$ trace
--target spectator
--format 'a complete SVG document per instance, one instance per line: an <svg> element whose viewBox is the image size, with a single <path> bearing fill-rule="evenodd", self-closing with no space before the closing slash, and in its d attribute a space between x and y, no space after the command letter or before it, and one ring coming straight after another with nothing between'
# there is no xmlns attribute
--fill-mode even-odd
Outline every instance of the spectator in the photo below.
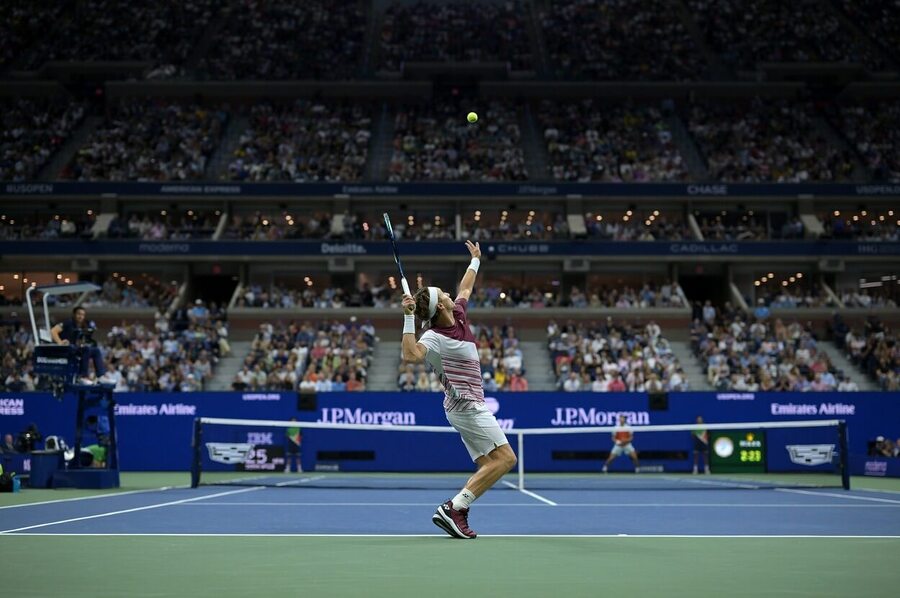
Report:
<svg viewBox="0 0 900 598"><path fill-rule="evenodd" d="M0 453L7 454L17 454L18 452L15 446L14 440L12 434L7 433L4 436L3 444L0 447Z"/></svg>

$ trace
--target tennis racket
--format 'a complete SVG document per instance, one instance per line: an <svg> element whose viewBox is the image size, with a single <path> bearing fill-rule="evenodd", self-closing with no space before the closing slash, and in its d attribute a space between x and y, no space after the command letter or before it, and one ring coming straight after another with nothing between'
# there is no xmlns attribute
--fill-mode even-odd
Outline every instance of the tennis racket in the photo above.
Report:
<svg viewBox="0 0 900 598"><path fill-rule="evenodd" d="M405 294L411 295L411 291L404 273L395 236L388 213L384 213L383 215L386 227L392 247L393 254L400 273L402 287Z"/></svg>

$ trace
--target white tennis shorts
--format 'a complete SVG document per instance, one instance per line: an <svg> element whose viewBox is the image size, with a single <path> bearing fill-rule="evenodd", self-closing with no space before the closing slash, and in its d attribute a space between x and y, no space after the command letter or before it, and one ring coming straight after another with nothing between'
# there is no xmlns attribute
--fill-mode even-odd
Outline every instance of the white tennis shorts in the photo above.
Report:
<svg viewBox="0 0 900 598"><path fill-rule="evenodd" d="M623 454L623 453L630 456L636 451L631 443L628 443L623 445L614 445L611 451L611 456L617 457Z"/></svg>
<svg viewBox="0 0 900 598"><path fill-rule="evenodd" d="M507 439L494 416L486 406L482 404L476 408L464 411L447 412L446 415L449 422L461 435L462 440L473 461L488 454L496 448L509 443Z"/></svg>

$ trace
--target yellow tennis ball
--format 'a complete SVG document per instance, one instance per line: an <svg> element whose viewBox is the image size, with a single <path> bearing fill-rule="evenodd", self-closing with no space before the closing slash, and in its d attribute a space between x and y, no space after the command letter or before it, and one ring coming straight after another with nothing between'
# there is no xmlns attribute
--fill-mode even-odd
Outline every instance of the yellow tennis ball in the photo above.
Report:
<svg viewBox="0 0 900 598"><path fill-rule="evenodd" d="M469 123L475 123L478 119L478 115L474 112L469 112L467 116L467 119Z"/></svg>

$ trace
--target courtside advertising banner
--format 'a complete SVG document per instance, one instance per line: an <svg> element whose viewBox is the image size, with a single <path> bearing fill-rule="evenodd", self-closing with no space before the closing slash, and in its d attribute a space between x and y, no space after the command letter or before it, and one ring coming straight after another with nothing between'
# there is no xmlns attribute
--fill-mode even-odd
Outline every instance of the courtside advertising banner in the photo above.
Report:
<svg viewBox="0 0 900 598"><path fill-rule="evenodd" d="M647 395L639 393L493 393L485 402L506 431L521 428L572 429L591 426L613 426L621 413L631 425L692 424L699 415L708 423L788 421L818 419L847 421L854 474L891 475L897 468L868 464L865 458L875 437L899 434L895 424L900 420L900 397L876 393L671 393L666 404L652 403ZM191 434L195 417L287 420L294 417L302 421L399 426L447 426L439 393L321 393L312 400L292 392L124 393L115 395L121 468L125 470L187 470L191 462ZM302 453L305 468L313 469L320 460L336 465L333 456L356 455L336 464L339 469L363 471L396 470L431 471L437 466L458 472L473 468L457 434L439 434L304 430ZM837 440L830 430L771 430L762 436L749 429L734 442L733 450L745 450L747 459L757 459L757 449L765 456L765 467L772 471L806 471L829 468L837 457ZM0 433L18 434L33 422L44 436L57 435L71 441L74 435L76 400L68 395L60 401L44 393L6 393L0 396ZM612 439L606 434L526 437L527 462L531 471L596 471L599 459L610 450ZM686 468L693 445L689 433L641 434L638 429L633 442L644 462L677 472ZM285 440L283 431L247 429L247 434L280 446Z"/></svg>

